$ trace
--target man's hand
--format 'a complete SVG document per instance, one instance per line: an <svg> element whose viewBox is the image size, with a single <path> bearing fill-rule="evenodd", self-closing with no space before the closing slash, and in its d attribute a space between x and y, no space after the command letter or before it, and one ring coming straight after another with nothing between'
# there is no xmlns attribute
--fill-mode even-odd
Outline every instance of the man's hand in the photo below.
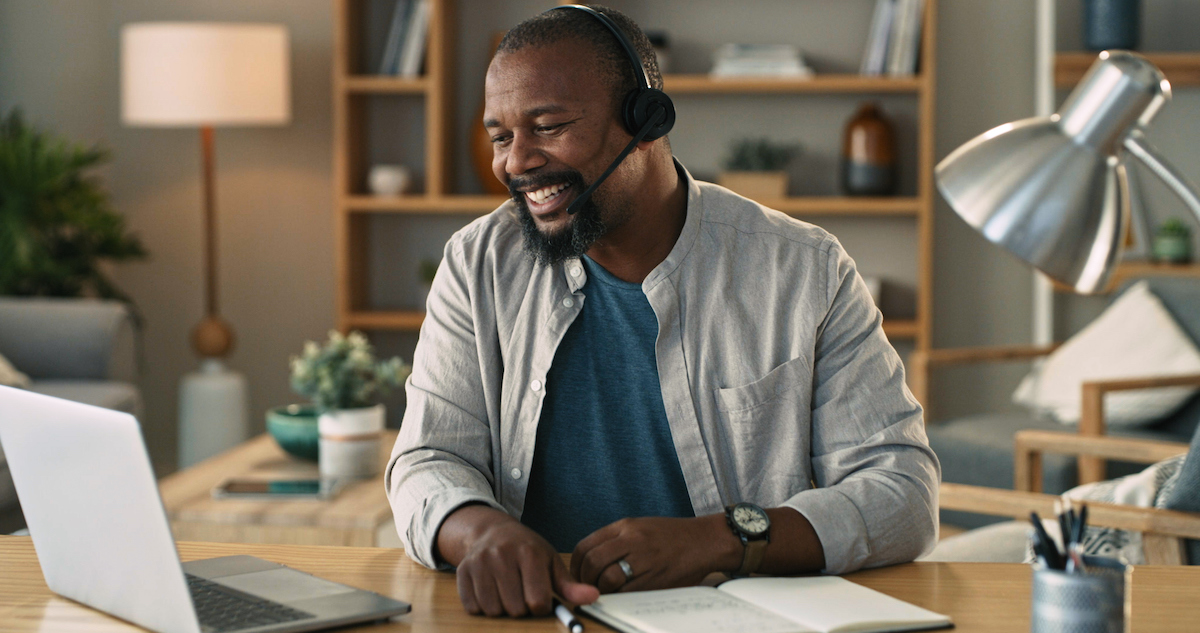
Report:
<svg viewBox="0 0 1200 633"><path fill-rule="evenodd" d="M443 560L457 567L457 586L462 603L467 613L494 616L548 615L552 613L554 591L570 603L583 604L594 602L599 594L596 588L572 580L561 558L548 541L507 514L483 505L464 506L447 517L438 533L438 547Z"/></svg>
<svg viewBox="0 0 1200 633"><path fill-rule="evenodd" d="M623 519L598 530L579 542L571 558L571 575L581 582L598 587L601 592L631 591L697 585L712 572L738 568L741 558L742 545L727 526L723 514L697 518L641 518ZM634 572L628 581L618 563L624 559Z"/></svg>
<svg viewBox="0 0 1200 633"><path fill-rule="evenodd" d="M571 558L571 575L581 582L598 587L601 592L650 590L699 584L711 572L734 572L741 567L745 548L727 524L723 513L694 518L642 518L624 519L603 527L579 542ZM771 521L770 541L758 573L788 575L818 570L825 567L824 550L816 533L807 519L792 508L766 509ZM633 575L628 580L618 563L622 559L628 563Z"/></svg>

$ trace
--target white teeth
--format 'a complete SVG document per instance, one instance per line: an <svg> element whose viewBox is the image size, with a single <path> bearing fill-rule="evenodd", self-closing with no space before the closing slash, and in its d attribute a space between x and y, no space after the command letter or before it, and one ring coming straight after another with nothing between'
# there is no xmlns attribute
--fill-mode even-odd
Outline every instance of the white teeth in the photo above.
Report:
<svg viewBox="0 0 1200 633"><path fill-rule="evenodd" d="M529 192L526 194L530 199L539 204L543 203L547 200L554 197L561 191L566 188L567 184L557 184L533 191Z"/></svg>

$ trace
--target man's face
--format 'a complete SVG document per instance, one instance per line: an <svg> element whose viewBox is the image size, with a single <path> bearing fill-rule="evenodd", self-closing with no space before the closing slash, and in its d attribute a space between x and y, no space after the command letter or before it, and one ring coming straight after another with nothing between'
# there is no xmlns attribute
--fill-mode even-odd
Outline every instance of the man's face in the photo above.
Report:
<svg viewBox="0 0 1200 633"><path fill-rule="evenodd" d="M608 85L600 75L589 48L583 42L565 41L542 47L527 47L514 52L497 54L486 77L484 123L494 143L493 170L498 179L509 187L525 229L527 249L542 263L552 263L583 254L597 240L626 221L631 213L629 204L613 193L621 188L621 168L601 186L574 216L566 214L568 206L601 175L629 139L617 117L617 108Z"/></svg>

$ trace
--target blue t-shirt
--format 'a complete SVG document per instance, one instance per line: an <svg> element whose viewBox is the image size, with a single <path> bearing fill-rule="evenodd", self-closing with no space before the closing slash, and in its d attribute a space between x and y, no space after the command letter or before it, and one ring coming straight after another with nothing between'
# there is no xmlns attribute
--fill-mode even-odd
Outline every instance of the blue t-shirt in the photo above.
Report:
<svg viewBox="0 0 1200 633"><path fill-rule="evenodd" d="M599 528L622 518L648 516L693 517L694 513L666 417L656 363L657 319L640 284L621 281L585 255L581 259L588 273L582 310L563 337L547 376L546 393L537 433L534 456L521 521L542 535L560 552L571 552L579 541Z"/></svg>

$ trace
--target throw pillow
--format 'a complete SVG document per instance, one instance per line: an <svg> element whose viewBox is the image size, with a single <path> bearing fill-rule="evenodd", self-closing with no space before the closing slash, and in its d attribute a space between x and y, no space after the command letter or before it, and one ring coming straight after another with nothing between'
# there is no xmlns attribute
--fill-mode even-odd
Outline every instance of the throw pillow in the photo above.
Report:
<svg viewBox="0 0 1200 633"><path fill-rule="evenodd" d="M1013 396L1014 401L1066 424L1077 424L1080 417L1082 384L1088 381L1137 378L1200 373L1200 352L1144 281L1129 288L1094 321L1070 339L1024 379ZM1157 421L1179 408L1197 389L1190 387L1173 387L1108 393L1105 398L1106 424L1111 427L1139 426Z"/></svg>
<svg viewBox="0 0 1200 633"><path fill-rule="evenodd" d="M31 383L29 377L19 371L14 367L0 354L0 385L21 388L28 388Z"/></svg>

